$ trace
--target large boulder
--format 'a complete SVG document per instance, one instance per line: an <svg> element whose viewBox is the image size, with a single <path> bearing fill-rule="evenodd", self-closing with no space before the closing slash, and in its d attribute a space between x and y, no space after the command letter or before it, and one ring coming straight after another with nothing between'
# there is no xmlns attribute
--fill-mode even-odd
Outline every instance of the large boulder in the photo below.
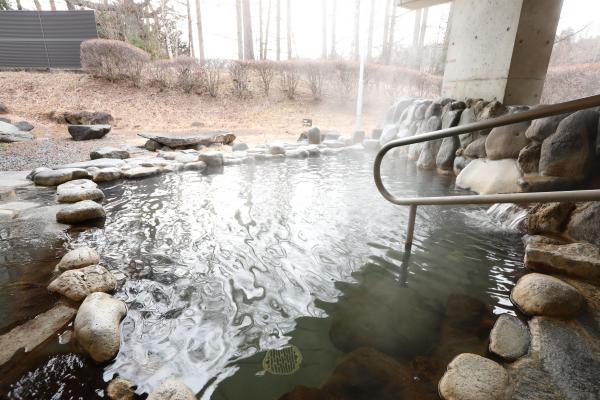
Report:
<svg viewBox="0 0 600 400"><path fill-rule="evenodd" d="M440 148L436 157L436 165L439 170L444 171L451 172L453 169L455 156L456 152L460 146L460 141L458 137L454 136L455 137L448 137L443 139Z"/></svg>
<svg viewBox="0 0 600 400"><path fill-rule="evenodd" d="M508 398L509 394L509 376L506 370L502 366L495 362L475 354L464 353L457 356L448 366L446 372L440 381L438 386L441 397L445 400L503 400Z"/></svg>
<svg viewBox="0 0 600 400"><path fill-rule="evenodd" d="M458 126L462 126L470 124L476 122L477 118L473 109L474 108L467 108L462 111L458 125ZM474 140L479 137L478 133L468 133L459 135L460 143L461 143L461 147L465 148Z"/></svg>
<svg viewBox="0 0 600 400"><path fill-rule="evenodd" d="M74 203L85 200L92 200L100 202L104 199L104 193L98 188L96 183L87 179L77 179L79 180L74 180L61 184L57 188L57 199L59 203Z"/></svg>
<svg viewBox="0 0 600 400"><path fill-rule="evenodd" d="M468 189L481 194L510 193L521 192L521 187L517 184L521 175L518 169L516 161L511 159L497 160L492 161L484 159L475 159L461 170L456 180L456 185L464 189Z"/></svg>
<svg viewBox="0 0 600 400"><path fill-rule="evenodd" d="M87 140L100 139L110 132L112 126L108 125L70 125L68 128L69 133L74 141L83 141Z"/></svg>
<svg viewBox="0 0 600 400"><path fill-rule="evenodd" d="M486 158L487 153L486 152L486 137L479 137L470 143L464 150L463 155L470 158Z"/></svg>
<svg viewBox="0 0 600 400"><path fill-rule="evenodd" d="M585 179L590 175L596 156L596 143L600 114L592 110L583 110L574 113L560 122L555 133L546 139L542 145L539 168L542 175L568 178L578 181Z"/></svg>
<svg viewBox="0 0 600 400"><path fill-rule="evenodd" d="M127 312L127 307L123 301L115 299L111 296L105 293L99 292L95 292L86 297L79 309L76 316L74 324L75 335L79 344L86 350L95 361L101 363L106 362L113 358L119 350L120 344L120 322Z"/></svg>
<svg viewBox="0 0 600 400"><path fill-rule="evenodd" d="M541 143L547 138L553 134L554 134L560 122L570 114L563 114L534 120L531 123L531 124L527 130L525 135L527 139Z"/></svg>
<svg viewBox="0 0 600 400"><path fill-rule="evenodd" d="M545 271L548 270L557 273L582 278L588 280L600 281L600 248L594 245L586 243L554 244L534 242L530 242L526 247L525 254L525 264L529 269Z"/></svg>
<svg viewBox="0 0 600 400"><path fill-rule="evenodd" d="M119 149L111 147L104 147L93 151L90 154L90 159L94 160L95 159L126 159L130 157L129 151L123 149Z"/></svg>
<svg viewBox="0 0 600 400"><path fill-rule="evenodd" d="M490 343L489 348L491 352L496 354L506 360L512 361L526 354L529 348L530 342L530 335L526 325L517 318L509 314L502 314L497 320L490 334Z"/></svg>
<svg viewBox="0 0 600 400"><path fill-rule="evenodd" d="M0 121L0 143L8 143L21 142L33 140L34 136L29 133L21 131L19 128L9 123Z"/></svg>
<svg viewBox="0 0 600 400"><path fill-rule="evenodd" d="M523 122L521 123L513 124L494 128L487 137L485 144L486 154L489 159L494 160L509 158L517 158L520 152L527 144L525 133L531 123L527 122Z"/></svg>
<svg viewBox="0 0 600 400"><path fill-rule="evenodd" d="M96 292L113 292L116 288L116 280L114 276L102 266L98 265L91 265L83 268L68 270L64 272L57 278L52 281L48 287L49 291L64 296L73 301L80 302L90 294Z"/></svg>
<svg viewBox="0 0 600 400"><path fill-rule="evenodd" d="M50 119L51 119L58 123L75 125L102 124L109 124L114 120L111 114L104 112L99 112L79 111L75 112L65 111L54 111L49 114Z"/></svg>
<svg viewBox="0 0 600 400"><path fill-rule="evenodd" d="M528 212L525 224L528 233L532 234L549 233L559 234L563 232L566 225L572 212L575 207L574 203L543 203L537 205L530 210Z"/></svg>
<svg viewBox="0 0 600 400"><path fill-rule="evenodd" d="M583 241L600 246L600 202L589 202L579 204L577 208L572 213L566 229L566 234L571 238L578 241Z"/></svg>
<svg viewBox="0 0 600 400"><path fill-rule="evenodd" d="M161 385L154 390L150 394L147 398L147 400L196 400L196 397L193 391L186 385L182 382L176 379L169 379L161 384Z"/></svg>
<svg viewBox="0 0 600 400"><path fill-rule="evenodd" d="M520 171L524 174L528 174L537 173L539 170L539 163L541 152L541 144L537 142L531 142L524 147L519 153L517 160Z"/></svg>
<svg viewBox="0 0 600 400"><path fill-rule="evenodd" d="M59 211L57 212L56 217L57 222L67 224L75 224L105 218L106 214L104 208L99 204L91 200L85 200L64 207Z"/></svg>
<svg viewBox="0 0 600 400"><path fill-rule="evenodd" d="M564 318L571 318L577 315L584 305L584 298L574 287L563 281L551 276L538 273L532 273L524 276L518 281L511 294L511 299L520 309L524 314Z"/></svg>
<svg viewBox="0 0 600 400"><path fill-rule="evenodd" d="M87 246L83 246L70 251L61 258L60 262L56 266L57 271L64 271L73 269L77 269L92 265L96 265L100 262L100 258L97 252L93 249Z"/></svg>

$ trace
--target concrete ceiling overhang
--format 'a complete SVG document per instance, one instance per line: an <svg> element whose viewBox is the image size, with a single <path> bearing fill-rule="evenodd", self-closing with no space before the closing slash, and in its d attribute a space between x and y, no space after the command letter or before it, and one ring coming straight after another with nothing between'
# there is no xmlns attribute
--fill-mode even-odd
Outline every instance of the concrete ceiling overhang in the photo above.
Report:
<svg viewBox="0 0 600 400"><path fill-rule="evenodd" d="M452 0L397 0L397 5L400 7L413 10L424 8L450 2Z"/></svg>

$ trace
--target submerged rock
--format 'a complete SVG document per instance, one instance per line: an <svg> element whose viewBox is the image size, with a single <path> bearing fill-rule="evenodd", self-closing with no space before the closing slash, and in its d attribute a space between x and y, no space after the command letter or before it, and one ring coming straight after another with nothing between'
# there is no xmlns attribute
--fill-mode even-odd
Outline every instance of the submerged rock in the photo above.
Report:
<svg viewBox="0 0 600 400"><path fill-rule="evenodd" d="M526 354L528 350L530 342L530 335L527 326L517 318L508 314L502 314L497 320L490 334L490 343L489 347L490 351L509 361L515 360L520 357Z"/></svg>
<svg viewBox="0 0 600 400"><path fill-rule="evenodd" d="M90 180L84 179L80 179L74 180L62 184L57 187L57 199L59 203L74 203L85 200L91 200L101 202L104 198L104 193L98 188L96 183Z"/></svg>
<svg viewBox="0 0 600 400"><path fill-rule="evenodd" d="M88 140L99 139L103 137L110 132L112 126L108 125L70 125L68 128L69 133L74 141L81 141Z"/></svg>
<svg viewBox="0 0 600 400"><path fill-rule="evenodd" d="M57 222L67 224L74 224L99 219L105 218L106 214L104 208L99 204L91 200L85 200L63 207L56 215Z"/></svg>
<svg viewBox="0 0 600 400"><path fill-rule="evenodd" d="M189 387L179 380L175 379L169 379L161 384L159 387L152 391L152 392L147 398L147 400L196 400L196 397L192 390Z"/></svg>
<svg viewBox="0 0 600 400"><path fill-rule="evenodd" d="M136 396L135 395L134 384L124 379L118 377L111 380L108 385L106 391L107 395L110 400L135 400Z"/></svg>
<svg viewBox="0 0 600 400"><path fill-rule="evenodd" d="M516 161L511 159L497 160L475 159L461 170L456 180L456 185L464 189L468 189L481 194L510 193L521 192L521 187L517 184L521 175L518 169Z"/></svg>
<svg viewBox="0 0 600 400"><path fill-rule="evenodd" d="M90 294L96 292L113 292L116 288L116 280L114 276L102 266L98 265L93 265L82 268L69 270L62 273L59 277L52 281L48 287L49 291L64 296L73 301L81 301Z"/></svg>
<svg viewBox="0 0 600 400"><path fill-rule="evenodd" d="M224 163L223 153L219 152L203 152L205 153L200 153L199 156L200 161L204 162L208 167L222 167Z"/></svg>
<svg viewBox="0 0 600 400"><path fill-rule="evenodd" d="M118 351L120 346L120 322L127 312L127 308L124 302L120 301L105 293L99 292L95 292L86 297L79 309L76 316L74 326L76 337L79 343L90 355L95 361L100 363L108 361L114 357Z"/></svg>
<svg viewBox="0 0 600 400"><path fill-rule="evenodd" d="M446 400L502 400L508 398L509 390L509 377L507 371L500 365L493 361L474 354L463 353L458 356L449 364L446 372L439 383L439 392L442 398Z"/></svg>
<svg viewBox="0 0 600 400"><path fill-rule="evenodd" d="M547 270L571 276L595 280L600 280L600 248L594 245L586 243L556 244L534 243L527 244L525 255L525 265L529 268L535 270Z"/></svg>
<svg viewBox="0 0 600 400"><path fill-rule="evenodd" d="M93 249L87 246L83 246L70 251L61 258L60 262L56 266L57 271L63 271L82 268L91 265L95 265L100 262L100 258L97 252Z"/></svg>
<svg viewBox="0 0 600 400"><path fill-rule="evenodd" d="M511 294L511 300L520 308L522 312L528 315L548 316L562 318L571 318L578 314L584 304L584 298L574 287L561 280L551 276L538 273L532 273L522 277L517 283Z"/></svg>
<svg viewBox="0 0 600 400"><path fill-rule="evenodd" d="M33 319L13 329L0 337L0 367L7 362L16 354L18 350L23 349L28 353L54 335L75 316L77 310L69 306L62 304L57 304L51 309L37 316Z"/></svg>

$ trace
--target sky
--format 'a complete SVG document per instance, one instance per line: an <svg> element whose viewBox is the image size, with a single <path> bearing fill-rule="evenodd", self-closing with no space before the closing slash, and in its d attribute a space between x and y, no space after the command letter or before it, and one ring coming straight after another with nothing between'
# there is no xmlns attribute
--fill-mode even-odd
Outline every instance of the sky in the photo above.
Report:
<svg viewBox="0 0 600 400"><path fill-rule="evenodd" d="M237 58L237 46L235 16L235 0L199 0L201 3L205 50L207 58ZM317 58L321 56L322 2L327 1L327 17L331 24L333 0L290 0L292 12L292 51L294 57L309 58ZM570 29L577 31L584 28L577 36L584 37L600 35L600 0L564 0L558 32ZM352 50L354 15L354 0L337 0L337 52L348 57ZM384 0L363 1L361 3L361 40L366 40L371 3L375 6L374 55L379 54L383 37ZM430 7L425 42L429 43L441 41L444 34L449 8L449 4L443 4L434 7ZM395 37L395 44L401 46L409 46L412 42L414 17L415 13L398 7ZM262 0L266 20L268 3L271 1L271 26L268 58L275 58L275 6L276 0ZM187 40L187 26L185 0L167 0L170 4L174 4L182 16L179 27L183 34L183 38ZM286 0L282 0L282 57L287 58L285 15ZM258 10L259 0L250 0L256 44L258 39ZM33 0L22 0L23 7L34 10ZM56 0L57 9L67 9L63 0ZM192 7L194 30L196 21L194 0L190 0ZM39 0L44 9L49 9L49 0ZM331 44L331 32L328 30L328 49ZM254 53L258 53L258 44Z"/></svg>

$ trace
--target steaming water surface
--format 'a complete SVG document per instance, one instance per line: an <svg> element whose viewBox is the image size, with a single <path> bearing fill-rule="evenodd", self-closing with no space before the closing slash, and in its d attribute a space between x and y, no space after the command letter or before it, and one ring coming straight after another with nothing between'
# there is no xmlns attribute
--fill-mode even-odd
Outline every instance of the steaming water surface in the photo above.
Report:
<svg viewBox="0 0 600 400"><path fill-rule="evenodd" d="M507 297L520 268L523 250L517 233L490 222L482 208L419 207L414 246L409 258L403 250L408 209L388 204L376 191L372 176L372 156L345 154L333 157L225 167L224 173L205 175L189 172L105 186L107 218L104 226L73 234L72 246L86 244L97 248L103 264L119 278L121 284L115 296L125 301L130 309L122 325L122 345L115 361L102 369L105 381L117 374L137 384L139 393L150 390L169 377L179 377L204 399L269 399L279 397L297 385L318 386L330 375L342 353L332 335L332 319L346 318L338 308L348 292L375 289L384 297L387 291L409 293L409 301L396 307L406 322L408 335L423 335L422 328L411 329L413 318L437 306L442 312L449 295L460 293L480 299L496 313L514 309ZM395 193L406 195L439 195L451 193L452 181L436 174L416 171L412 164L399 159L384 165L385 180ZM267 350L283 348L293 343L303 355L300 369L292 375L274 375L263 370L262 361ZM101 380L73 390L73 398L92 398L103 394ZM29 374L10 387L15 398L36 380ZM379 312L379 304L367 305L355 312ZM50 360L44 359L33 373L43 374ZM374 336L387 334L375 331Z"/></svg>

